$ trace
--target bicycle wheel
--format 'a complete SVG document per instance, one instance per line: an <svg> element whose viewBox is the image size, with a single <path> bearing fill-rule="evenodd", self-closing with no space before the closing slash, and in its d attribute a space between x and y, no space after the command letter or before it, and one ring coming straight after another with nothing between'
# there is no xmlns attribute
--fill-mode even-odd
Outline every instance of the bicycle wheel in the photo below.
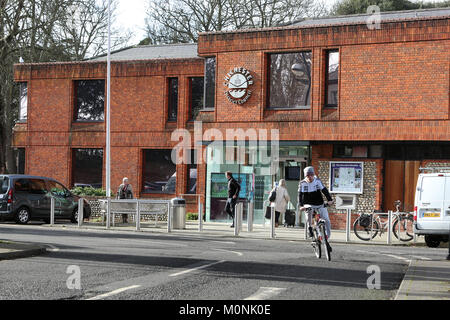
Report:
<svg viewBox="0 0 450 320"><path fill-rule="evenodd" d="M356 236L360 239L364 241L368 241L372 239L377 235L380 230L379 224L378 223L375 219L371 218L371 223L367 226L360 226L360 218L358 217L355 221L353 225L353 229Z"/></svg>
<svg viewBox="0 0 450 320"><path fill-rule="evenodd" d="M394 235L398 240L400 234L400 241L404 241L404 242L412 240L414 236L413 229L413 219L409 214L408 216L402 217L395 219L394 223L393 224L393 231Z"/></svg>
<svg viewBox="0 0 450 320"><path fill-rule="evenodd" d="M319 235L318 234L317 229L314 229L314 238L312 242L313 249L316 256L319 260L321 257L321 243L319 239Z"/></svg>
<svg viewBox="0 0 450 320"><path fill-rule="evenodd" d="M331 254L329 245L325 235L326 235L325 230L325 226L322 224L320 227L322 235L323 235L323 239L322 243L324 247L324 249L325 255L328 261L331 261Z"/></svg>

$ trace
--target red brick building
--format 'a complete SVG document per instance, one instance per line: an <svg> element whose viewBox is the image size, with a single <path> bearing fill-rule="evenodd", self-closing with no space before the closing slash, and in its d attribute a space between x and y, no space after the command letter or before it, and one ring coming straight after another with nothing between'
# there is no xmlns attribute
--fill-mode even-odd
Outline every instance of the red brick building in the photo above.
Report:
<svg viewBox="0 0 450 320"><path fill-rule="evenodd" d="M288 180L288 188L295 206L296 190L303 167L310 164L316 167L320 178L337 195L345 194L355 198L357 211L392 210L394 200L401 199L407 210L412 210L415 182L420 166L450 165L450 8L421 11L382 13L377 25L367 25L367 15L306 20L285 27L206 33L200 35L198 44L139 47L112 53L111 92L111 179L113 194L124 176L128 177L137 197L169 198L190 192L203 195L207 220L226 220L221 211L224 205L223 172L231 169L242 182L241 200L255 202L255 220L262 219L263 202L274 181L284 178ZM27 95L23 103L24 115L14 128L14 146L25 151L25 173L50 176L69 186L77 184L105 185L105 169L103 153L105 146L104 100L106 75L105 56L89 61L15 65L15 81L24 83ZM208 154L206 163L190 165L170 163L171 150L182 140L172 136L175 129L188 129L193 144L195 133L200 133L204 152ZM272 141L271 129L277 129L279 137L279 162L275 175L267 163L250 159L260 150L275 150L250 143L268 131L267 140ZM246 142L232 141L224 150L235 150L231 153L220 154L210 135L214 130L227 138L227 129L243 129ZM336 228L343 220L344 211L331 209L335 214L330 216ZM195 131L194 120L201 121L201 132Z"/></svg>

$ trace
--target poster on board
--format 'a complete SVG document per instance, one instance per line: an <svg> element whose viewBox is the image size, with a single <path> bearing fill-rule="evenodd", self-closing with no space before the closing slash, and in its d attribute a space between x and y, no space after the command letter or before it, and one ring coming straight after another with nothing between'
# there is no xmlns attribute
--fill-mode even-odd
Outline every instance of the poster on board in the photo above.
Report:
<svg viewBox="0 0 450 320"><path fill-rule="evenodd" d="M330 188L330 193L339 193L362 194L363 192L363 162L335 162L331 161L330 164L329 184Z"/></svg>

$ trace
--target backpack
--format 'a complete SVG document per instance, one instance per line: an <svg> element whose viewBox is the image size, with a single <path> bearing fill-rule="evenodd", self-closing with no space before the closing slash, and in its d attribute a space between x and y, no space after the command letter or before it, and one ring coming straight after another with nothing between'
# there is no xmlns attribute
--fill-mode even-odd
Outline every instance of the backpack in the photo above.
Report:
<svg viewBox="0 0 450 320"><path fill-rule="evenodd" d="M269 200L270 202L274 202L276 198L276 188L274 188L271 192L269 196Z"/></svg>

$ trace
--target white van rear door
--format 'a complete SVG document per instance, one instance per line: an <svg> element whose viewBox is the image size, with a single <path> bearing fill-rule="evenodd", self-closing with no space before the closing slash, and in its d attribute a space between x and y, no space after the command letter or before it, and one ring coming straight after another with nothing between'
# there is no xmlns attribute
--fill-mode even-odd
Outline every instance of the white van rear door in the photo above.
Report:
<svg viewBox="0 0 450 320"><path fill-rule="evenodd" d="M450 176L446 176L445 179L446 179L445 188L444 198L443 209L443 220L445 220L447 225L447 228L450 229Z"/></svg>
<svg viewBox="0 0 450 320"><path fill-rule="evenodd" d="M442 227L443 208L445 195L446 179L443 175L434 174L423 176L422 183L420 187L420 195L418 201L418 223L420 220L420 228L431 229L441 229Z"/></svg>

